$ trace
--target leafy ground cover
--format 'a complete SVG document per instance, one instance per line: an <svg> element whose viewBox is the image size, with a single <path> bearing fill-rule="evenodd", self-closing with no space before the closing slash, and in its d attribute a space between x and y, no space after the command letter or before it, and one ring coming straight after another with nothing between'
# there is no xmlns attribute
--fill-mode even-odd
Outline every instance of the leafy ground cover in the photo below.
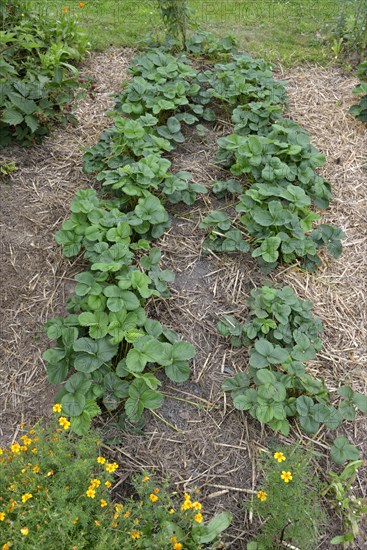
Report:
<svg viewBox="0 0 367 550"><path fill-rule="evenodd" d="M219 1L209 0L202 2L198 0L190 0L189 4L195 23L207 30L215 31L222 35L233 33L238 37L240 46L257 56L264 56L270 60L280 60L289 65L307 61L327 62L335 57L330 45L323 41L331 32L331 22L335 19L342 6L340 0L324 0L316 2L305 0L299 0L268 2L261 4L252 0L229 0ZM58 0L50 5L43 2L39 4L41 12L57 13L66 17L78 17L81 27L89 32L88 36L95 48L102 49L111 46L134 46L144 41L148 33L157 36L162 33L156 3L149 0L134 2L123 0L117 3L110 0L93 0L84 2L82 7L75 1ZM63 8L68 9L67 13L63 13Z"/></svg>
<svg viewBox="0 0 367 550"><path fill-rule="evenodd" d="M132 433L125 434L121 453L133 469L145 462L165 470L181 456L176 479L187 484L200 482L217 509L232 501L239 523L243 517L242 499L234 500L234 494L256 494L253 475L247 465L256 460L258 446L267 446L272 436L270 432L259 433L256 423L236 416L234 411L222 407L220 385L228 375L240 370L247 352L230 350L218 337L213 329L218 319L218 307L224 314L233 313L240 318L246 310L245 298L256 282L264 282L254 262L242 259L237 263L232 256L223 261L214 256L207 258L201 257L202 232L197 236L198 218L201 209L211 212L218 199L205 197L200 203L201 208L189 204L169 207L169 213L179 215L172 228L160 241L165 267L172 267L179 273L178 281L171 285L173 293L169 301L153 300L150 312L173 329L180 317L181 334L198 346L198 356L193 365L193 376L198 384L187 382L181 389L166 387L165 392L170 394L160 410L163 419L167 417L174 428L163 427L159 419L148 419L147 434L151 436L149 449L145 449L145 440ZM226 134L231 127L204 123L207 130L202 136L188 129L185 142L177 147L177 152L169 153L174 169L179 170L189 169L196 174L195 183L206 184L207 178L218 181L222 169L210 165L216 146L217 134ZM285 276L295 277L292 283L298 290L305 280L314 293L318 278L310 279L293 268ZM245 533L235 532L231 537L231 544L242 548L253 528L250 520ZM113 440L119 436L119 426L126 425L123 418L115 416L110 436ZM323 256L322 274L328 273L328 265L339 266L342 273L345 268L343 263L332 263ZM327 375L330 360L328 356L317 368ZM324 297L322 292L315 306L323 312ZM154 438L155 425L166 439L162 449L162 437ZM195 430L195 423L204 417L205 429ZM313 440L321 447L326 443L319 433ZM274 279L285 278L280 268L275 274ZM233 486L233 470L240 486ZM208 442L207 434L210 426L213 440ZM332 388L336 381L332 376L328 382ZM228 438L227 442L222 441L224 430ZM171 257L178 266L170 266ZM235 264L231 272L228 262ZM171 125L170 133L178 129ZM243 430L248 432L243 442ZM332 357L339 357L334 349ZM188 400L195 403L196 411ZM244 465L242 452L247 458ZM331 539L325 537L325 545ZM211 154L206 154L209 145ZM326 322L326 331L331 329ZM193 162L198 158L198 166ZM214 464L210 456L217 460Z"/></svg>

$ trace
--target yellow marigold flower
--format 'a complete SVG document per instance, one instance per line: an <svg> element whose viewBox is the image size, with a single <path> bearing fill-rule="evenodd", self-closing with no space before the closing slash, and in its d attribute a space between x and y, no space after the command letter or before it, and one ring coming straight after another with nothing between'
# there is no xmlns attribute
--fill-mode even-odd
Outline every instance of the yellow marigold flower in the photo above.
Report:
<svg viewBox="0 0 367 550"><path fill-rule="evenodd" d="M160 490L159 488L156 488L152 491L156 494L159 494Z"/></svg>
<svg viewBox="0 0 367 550"><path fill-rule="evenodd" d="M139 524L139 519L137 518L135 518L134 523L134 524L138 525L136 524Z"/></svg>
<svg viewBox="0 0 367 550"><path fill-rule="evenodd" d="M32 442L32 440L28 437L25 435L23 436L22 436L19 438L23 441L24 445L30 445Z"/></svg>
<svg viewBox="0 0 367 550"><path fill-rule="evenodd" d="M115 461L114 463L107 463L105 467L106 471L110 473L112 473L116 470L117 470L119 466L118 465Z"/></svg>
<svg viewBox="0 0 367 550"><path fill-rule="evenodd" d="M30 493L24 493L26 494L22 495L21 499L23 503L26 503L29 499L33 498L33 495Z"/></svg>
<svg viewBox="0 0 367 550"><path fill-rule="evenodd" d="M30 435L34 435L36 433L34 429L31 429L29 432Z"/></svg>
<svg viewBox="0 0 367 550"><path fill-rule="evenodd" d="M22 428L24 428L25 424L25 422L21 422L23 423L20 423L19 427Z"/></svg>
<svg viewBox="0 0 367 550"><path fill-rule="evenodd" d="M123 510L123 505L119 503L118 502L115 506L115 510L118 514L122 512L121 511Z"/></svg>
<svg viewBox="0 0 367 550"><path fill-rule="evenodd" d="M59 403L58 403L54 405L52 409L54 413L60 413L62 410L62 405Z"/></svg>
<svg viewBox="0 0 367 550"><path fill-rule="evenodd" d="M191 509L193 506L192 502L189 500L185 500L183 504L181 506L181 510L183 510L183 511Z"/></svg>
<svg viewBox="0 0 367 550"><path fill-rule="evenodd" d="M138 531L135 530L131 532L131 538L134 539L139 539L141 535L142 534Z"/></svg>
<svg viewBox="0 0 367 550"><path fill-rule="evenodd" d="M159 497L156 495L152 493L149 495L149 499L151 500L151 502L155 503L154 502L158 501Z"/></svg>
<svg viewBox="0 0 367 550"><path fill-rule="evenodd" d="M90 483L90 488L94 489L99 487L101 483L102 482L98 479L92 479Z"/></svg>
<svg viewBox="0 0 367 550"><path fill-rule="evenodd" d="M34 448L30 451L34 454L37 454L38 450L37 452L37 448Z"/></svg>
<svg viewBox="0 0 367 550"><path fill-rule="evenodd" d="M194 516L194 518L195 522L200 523L203 521L203 516L200 512L198 513Z"/></svg>
<svg viewBox="0 0 367 550"><path fill-rule="evenodd" d="M28 447L26 445L22 445L21 447L20 445L20 450L23 451L27 451Z"/></svg>
<svg viewBox="0 0 367 550"><path fill-rule="evenodd" d="M145 475L142 481L144 483L150 480L150 477L146 475L146 477Z"/></svg>
<svg viewBox="0 0 367 550"><path fill-rule="evenodd" d="M55 471L54 473L54 470L50 470L47 474L48 477L54 475Z"/></svg>
<svg viewBox="0 0 367 550"><path fill-rule="evenodd" d="M174 550L182 550L183 547L181 543L178 542L174 544L173 549Z"/></svg>
<svg viewBox="0 0 367 550"><path fill-rule="evenodd" d="M13 512L17 505L17 502L15 500L11 499L10 500L10 504L9 502L8 510L9 512Z"/></svg>
<svg viewBox="0 0 367 550"><path fill-rule="evenodd" d="M112 486L112 483L108 481L106 481L105 484L106 487L109 488Z"/></svg>
<svg viewBox="0 0 367 550"><path fill-rule="evenodd" d="M196 501L192 503L192 505L194 509L199 510L203 509L202 508L202 504L200 502Z"/></svg>
<svg viewBox="0 0 367 550"><path fill-rule="evenodd" d="M32 469L33 473L37 474L38 473L40 472L40 467L39 465L35 465Z"/></svg>
<svg viewBox="0 0 367 550"><path fill-rule="evenodd" d="M171 508L168 513L171 515L175 513L175 510L172 508Z"/></svg>
<svg viewBox="0 0 367 550"><path fill-rule="evenodd" d="M10 491L14 491L16 490L16 486L15 484L11 484L8 488Z"/></svg>
<svg viewBox="0 0 367 550"><path fill-rule="evenodd" d="M102 499L101 500L101 506L102 508L107 506L108 504L106 500Z"/></svg>
<svg viewBox="0 0 367 550"><path fill-rule="evenodd" d="M112 527L116 528L118 525L118 523L114 521L113 523L112 521Z"/></svg>
<svg viewBox="0 0 367 550"><path fill-rule="evenodd" d="M60 417L58 421L60 425L61 426L66 430L70 427L71 423L64 417Z"/></svg>
<svg viewBox="0 0 367 550"><path fill-rule="evenodd" d="M191 496L187 493L184 493L184 499L188 501L192 500L191 499Z"/></svg>
<svg viewBox="0 0 367 550"><path fill-rule="evenodd" d="M77 517L76 516L72 522L75 526L78 521L80 519Z"/></svg>
<svg viewBox="0 0 367 550"><path fill-rule="evenodd" d="M101 525L100 522L101 521L95 520L95 524L96 526L100 526Z"/></svg>
<svg viewBox="0 0 367 550"><path fill-rule="evenodd" d="M105 458L101 456L100 455L97 459L97 462L100 464L105 464L106 462L106 458Z"/></svg>
<svg viewBox="0 0 367 550"><path fill-rule="evenodd" d="M124 518L128 518L131 514L131 512L130 511L126 511L123 516Z"/></svg>
<svg viewBox="0 0 367 550"><path fill-rule="evenodd" d="M10 550L10 546L11 544L12 543L8 542L3 545L1 550Z"/></svg>
<svg viewBox="0 0 367 550"><path fill-rule="evenodd" d="M20 453L21 449L21 447L18 443L14 442L16 443L13 443L10 447L12 453L16 454Z"/></svg>
<svg viewBox="0 0 367 550"><path fill-rule="evenodd" d="M281 462L286 460L286 458L282 452L275 452L274 455L274 459L275 459L279 462L277 463L281 463Z"/></svg>
<svg viewBox="0 0 367 550"><path fill-rule="evenodd" d="M257 498L259 498L262 502L267 500L267 493L265 491L261 491L261 489L257 494Z"/></svg>
<svg viewBox="0 0 367 550"><path fill-rule="evenodd" d="M287 483L293 479L291 472L282 471L281 478L282 479L283 479L285 483Z"/></svg>
<svg viewBox="0 0 367 550"><path fill-rule="evenodd" d="M178 540L176 536L174 536L170 538L170 542L173 544L175 544Z"/></svg>
<svg viewBox="0 0 367 550"><path fill-rule="evenodd" d="M93 488L89 488L86 492L87 493L85 493L88 498L90 498L94 499L95 497L96 492L95 491Z"/></svg>
<svg viewBox="0 0 367 550"><path fill-rule="evenodd" d="M3 453L3 450L0 446L0 455L4 454Z"/></svg>
<svg viewBox="0 0 367 550"><path fill-rule="evenodd" d="M29 529L26 527L24 527L20 529L20 531L23 536L27 536L29 532Z"/></svg>
<svg viewBox="0 0 367 550"><path fill-rule="evenodd" d="M0 512L0 521L4 521L4 520L6 516L7 515L3 512Z"/></svg>

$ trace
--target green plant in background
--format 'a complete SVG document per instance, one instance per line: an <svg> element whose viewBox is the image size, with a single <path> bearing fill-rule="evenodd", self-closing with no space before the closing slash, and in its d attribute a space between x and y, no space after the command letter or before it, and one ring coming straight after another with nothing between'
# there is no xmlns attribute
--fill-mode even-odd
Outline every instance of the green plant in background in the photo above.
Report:
<svg viewBox="0 0 367 550"><path fill-rule="evenodd" d="M187 493L181 497L171 491L168 483L147 472L135 476L133 482L135 493L119 502L112 502L113 473L120 467L116 462L110 462L101 452L101 443L98 432L88 431L82 439L69 434L70 422L64 415L64 409L60 403L53 406L55 416L47 427L42 421L30 428L23 427L15 440L8 449L0 449L0 520L1 524L0 541L2 550L13 548L58 548L65 550L72 548L97 550L129 548L158 548L165 550L212 548L220 535L231 523L231 513L223 512L206 522L202 503Z"/></svg>
<svg viewBox="0 0 367 550"><path fill-rule="evenodd" d="M333 37L333 46L332 48L337 58L342 52L344 55L355 53L361 61L367 52L367 0L348 0L341 4L340 12L336 20L335 26L332 33Z"/></svg>
<svg viewBox="0 0 367 550"><path fill-rule="evenodd" d="M326 485L323 489L322 494L328 497L337 513L341 513L345 532L341 535L334 537L329 543L333 545L342 544L344 548L349 548L359 533L359 525L363 516L367 513L367 499L363 498L358 498L354 495L352 486L356 479L359 469L363 464L363 460L356 460L347 464L347 465L341 473L330 471L327 473L328 481Z"/></svg>
<svg viewBox="0 0 367 550"><path fill-rule="evenodd" d="M338 408L331 403L331 397L323 381L307 374L305 363L315 358L322 345L320 336L322 332L322 322L312 314L312 302L299 299L290 286L278 289L265 286L253 290L248 301L250 308L250 321L243 323L238 322L233 316L227 315L217 325L218 332L225 337L230 337L231 344L236 347L243 345L250 346L249 370L239 373L225 381L222 387L224 391L230 391L235 408L246 411L260 422L285 435L289 433L291 418L296 418L304 431L311 434L316 433L322 424L331 429L337 429L344 419L354 418L357 409L367 413L367 397L354 391L349 386L342 386L337 390L342 397ZM348 447L342 445L339 454L337 448L332 456L346 456L342 462L350 457L347 452ZM335 446L339 446L338 437Z"/></svg>
<svg viewBox="0 0 367 550"><path fill-rule="evenodd" d="M1 164L0 167L0 176L6 176L17 170L17 167L15 162L11 162L9 163Z"/></svg>
<svg viewBox="0 0 367 550"><path fill-rule="evenodd" d="M262 521L260 531L255 540L246 545L248 550L273 550L294 545L301 550L314 549L325 519L324 513L321 507L319 496L319 481L312 468L312 451L305 452L296 447L286 447L280 446L260 462L262 477L256 497L248 506L254 513L259 515Z"/></svg>
<svg viewBox="0 0 367 550"><path fill-rule="evenodd" d="M163 21L166 27L168 37L172 37L181 40L183 49L186 50L187 33L190 21L188 4L187 0L156 0Z"/></svg>
<svg viewBox="0 0 367 550"><path fill-rule="evenodd" d="M358 104L354 105L350 108L349 112L359 120L363 122L367 122L367 60L366 60L360 64L357 69L357 75L360 78L361 82L354 88L353 93L355 95L363 95L360 99Z"/></svg>
<svg viewBox="0 0 367 550"><path fill-rule="evenodd" d="M2 7L3 29L0 34L0 148L14 141L26 146L39 142L55 122L77 121L70 112L70 108L75 90L79 87L78 72L75 66L82 58L86 51L88 44L86 36L79 31L76 21L69 18L53 19L48 15L40 16L31 4L17 0Z"/></svg>

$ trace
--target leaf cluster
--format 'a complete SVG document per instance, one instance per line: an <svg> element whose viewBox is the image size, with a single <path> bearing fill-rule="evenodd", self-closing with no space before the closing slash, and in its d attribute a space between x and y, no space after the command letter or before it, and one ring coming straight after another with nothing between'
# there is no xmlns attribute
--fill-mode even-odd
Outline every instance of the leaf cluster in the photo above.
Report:
<svg viewBox="0 0 367 550"><path fill-rule="evenodd" d="M365 413L367 409L367 398L347 386L341 386L338 391L343 398L337 407L331 403L330 396L323 381L308 374L305 363L315 358L322 345L320 336L322 332L322 324L319 318L313 316L311 302L299 299L290 286L277 289L266 286L252 291L248 301L250 308L250 318L248 322L241 323L231 316L227 316L218 323L217 329L220 334L231 339L231 344L235 346L250 345L249 371L238 374L224 382L222 390L231 392L235 408L248 411L252 417L285 435L289 433L291 417L297 419L302 429L307 433L312 434L317 432L322 424L331 429L337 429L344 419L354 419L357 408Z"/></svg>
<svg viewBox="0 0 367 550"><path fill-rule="evenodd" d="M4 26L0 33L0 148L14 141L26 147L41 140L55 122L77 121L69 111L75 90L79 85L78 72L75 66L82 58L88 45L86 36L77 29L77 24L72 18L57 20L45 14L41 17L31 8L15 2L12 10L8 9L4 15Z"/></svg>

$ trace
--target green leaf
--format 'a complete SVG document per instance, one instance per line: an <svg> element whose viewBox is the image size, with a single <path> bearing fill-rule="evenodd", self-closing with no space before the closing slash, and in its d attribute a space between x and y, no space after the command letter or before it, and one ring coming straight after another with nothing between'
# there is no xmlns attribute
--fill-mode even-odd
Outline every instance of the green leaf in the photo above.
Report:
<svg viewBox="0 0 367 550"><path fill-rule="evenodd" d="M248 387L250 382L248 375L244 372L242 372L235 375L235 376L224 381L222 385L222 390L226 391L237 392L231 395L234 397L239 392L240 392Z"/></svg>
<svg viewBox="0 0 367 550"><path fill-rule="evenodd" d="M23 122L23 118L22 114L18 111L11 109L5 109L2 116L1 120L11 126L16 126L22 123Z"/></svg>
<svg viewBox="0 0 367 550"><path fill-rule="evenodd" d="M367 414L367 396L357 392L354 392L353 398L353 402L356 407L363 413Z"/></svg>
<svg viewBox="0 0 367 550"><path fill-rule="evenodd" d="M47 365L47 369L48 381L52 384L59 384L65 380L67 376L69 371L69 367L67 363L63 362L52 364L51 363Z"/></svg>
<svg viewBox="0 0 367 550"><path fill-rule="evenodd" d="M145 408L154 410L162 405L163 401L163 397L160 393L149 388L142 379L138 379L130 384L129 391L129 398L125 404L125 410L128 417L132 422L136 422L141 416Z"/></svg>
<svg viewBox="0 0 367 550"><path fill-rule="evenodd" d="M191 344L187 342L178 342L172 345L172 357L174 361L187 361L191 359L195 356L196 352L195 347Z"/></svg>
<svg viewBox="0 0 367 550"><path fill-rule="evenodd" d="M360 459L360 454L358 449L348 441L347 437L341 436L335 439L331 448L330 453L331 457L334 462L338 464L342 464L347 461L352 460L352 461Z"/></svg>
<svg viewBox="0 0 367 550"><path fill-rule="evenodd" d="M228 512L221 512L212 519L208 524L204 526L205 530L203 535L199 536L198 541L201 544L207 544L215 540L221 532L228 528L232 521L232 513Z"/></svg>
<svg viewBox="0 0 367 550"><path fill-rule="evenodd" d="M179 383L185 382L189 379L190 375L190 369L189 364L185 361L178 361L173 364L165 367L165 373L168 378L174 382Z"/></svg>
<svg viewBox="0 0 367 550"><path fill-rule="evenodd" d="M79 391L75 393L68 393L62 398L61 403L63 408L63 412L65 412L69 416L79 416L82 412L84 408L86 402L85 395Z"/></svg>
<svg viewBox="0 0 367 550"><path fill-rule="evenodd" d="M85 410L81 415L73 417L71 417L71 428L77 435L81 436L85 435L88 431L91 425L91 417Z"/></svg>

